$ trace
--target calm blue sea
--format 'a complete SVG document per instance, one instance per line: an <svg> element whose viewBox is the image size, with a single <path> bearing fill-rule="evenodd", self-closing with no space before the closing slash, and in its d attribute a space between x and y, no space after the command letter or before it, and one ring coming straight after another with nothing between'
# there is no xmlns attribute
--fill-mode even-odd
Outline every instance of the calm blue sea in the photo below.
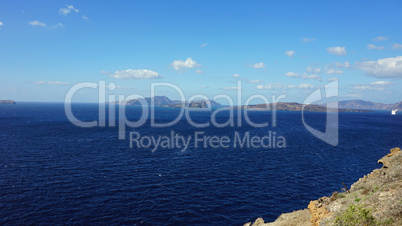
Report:
<svg viewBox="0 0 402 226"><path fill-rule="evenodd" d="M15 105L0 105L0 224L120 224L143 225L209 225L213 224L240 225L260 217L270 221L275 220L281 213L306 208L309 202L342 189L342 181L348 186L375 168L380 168L376 161L390 151L391 147L402 146L402 115L393 116L388 112L356 113L339 113L339 145L334 147L318 139L308 132L302 124L300 112L277 112L277 127L272 127L271 112L249 112L250 119L255 122L269 122L269 127L255 128L247 125L242 117L243 126L218 128L212 127L194 128L184 119L169 128L153 128L148 121L138 129L127 128L126 135L133 131L149 136L168 135L173 131L182 135L191 135L198 131L208 135L233 137L234 133L263 136L272 131L286 139L287 148L234 148L232 144L229 148L195 147L194 142L189 149L183 152L178 148L165 148L153 152L147 148L130 147L129 140L118 140L119 131L117 127L79 128L67 120L62 103L19 103ZM78 119L88 121L97 119L98 109L96 104L73 104L73 112ZM325 130L326 113L305 113L306 122L314 128ZM175 118L180 109L158 108L154 117L157 122L168 122ZM211 118L211 112L194 112L189 115L196 122L208 122ZM128 106L126 114L130 120L138 119L141 111L138 107ZM229 112L221 112L218 116L218 121L223 122L229 117Z"/></svg>

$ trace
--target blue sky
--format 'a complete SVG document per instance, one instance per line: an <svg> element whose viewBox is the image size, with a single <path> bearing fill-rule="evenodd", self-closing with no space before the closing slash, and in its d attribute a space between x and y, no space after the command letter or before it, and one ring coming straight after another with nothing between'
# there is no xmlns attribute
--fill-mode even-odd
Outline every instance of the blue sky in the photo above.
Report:
<svg viewBox="0 0 402 226"><path fill-rule="evenodd" d="M211 98L216 95L226 94L235 98L237 94L236 86L238 80L242 81L243 101L255 93L266 96L285 94L286 98L281 101L301 101L312 92L335 78L339 79L339 99L361 99L379 102L392 103L401 101L402 55L402 1L204 1L22 1L0 1L0 99L13 99L19 101L37 101L62 102L69 89L77 83L105 80L107 84L114 83L118 86L111 94L150 96L150 83L167 82L175 84L182 89L187 99L196 94L202 94ZM73 99L78 102L97 102L97 90L86 89L78 91ZM165 88L157 91L161 95L176 99L179 95L173 90Z"/></svg>

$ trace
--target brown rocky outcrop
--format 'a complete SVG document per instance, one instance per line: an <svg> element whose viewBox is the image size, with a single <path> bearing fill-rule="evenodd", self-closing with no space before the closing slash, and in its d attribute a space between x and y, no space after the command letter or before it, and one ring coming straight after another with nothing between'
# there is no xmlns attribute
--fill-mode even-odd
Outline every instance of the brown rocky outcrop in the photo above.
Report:
<svg viewBox="0 0 402 226"><path fill-rule="evenodd" d="M300 210L289 213L281 214L275 222L269 223L265 223L263 219L264 218L258 218L252 223L250 222L243 225L246 226L309 226L311 225L310 220L310 213L308 209L303 209L305 210Z"/></svg>

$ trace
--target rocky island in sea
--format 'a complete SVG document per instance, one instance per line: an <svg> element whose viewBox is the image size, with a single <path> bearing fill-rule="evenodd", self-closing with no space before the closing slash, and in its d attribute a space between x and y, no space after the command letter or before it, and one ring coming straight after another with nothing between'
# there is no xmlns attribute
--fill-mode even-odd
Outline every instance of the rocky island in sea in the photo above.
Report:
<svg viewBox="0 0 402 226"><path fill-rule="evenodd" d="M244 226L290 226L311 225L315 226L338 225L402 225L402 154L399 148L393 148L389 154L377 161L382 164L382 168L374 170L370 173L351 185L351 188L341 193L335 192L329 197L322 197L317 200L311 201L307 209L295 211L291 213L282 214L275 222L269 223L265 223L263 219L259 218L253 222L246 223Z"/></svg>
<svg viewBox="0 0 402 226"><path fill-rule="evenodd" d="M355 109L341 108L337 109L333 108L328 108L325 106L311 104L305 105L295 102L278 102L274 104L267 104L247 105L231 107L224 107L227 109L236 109L240 108L244 110L254 110L269 111L274 109L278 111L304 111L325 112L329 111L350 112L371 112L371 110L363 109ZM160 107L168 107L179 108L183 107L188 108L208 108L208 106L215 108L219 108L223 107L221 104L213 100L196 100L186 101L176 100L172 100L165 96L153 96L155 97L150 97L134 99L127 100L114 102L114 103L121 104L139 106L143 103Z"/></svg>
<svg viewBox="0 0 402 226"><path fill-rule="evenodd" d="M328 108L324 106L311 104L307 105L302 104L295 102L276 102L278 103L270 104L262 104L252 105L238 106L233 108L241 108L245 110L258 110L269 111L275 108L276 111L304 111L323 112L331 111L348 112L371 112L370 110L358 109L344 109Z"/></svg>
<svg viewBox="0 0 402 226"><path fill-rule="evenodd" d="M374 102L361 100L346 100L344 101L339 101L338 106L339 108L346 109L357 109L376 110L391 110L393 109L402 110L402 101L395 103L390 104Z"/></svg>
<svg viewBox="0 0 402 226"><path fill-rule="evenodd" d="M15 104L17 103L13 100L0 100L0 104Z"/></svg>
<svg viewBox="0 0 402 226"><path fill-rule="evenodd" d="M114 103L121 104L139 106L144 102L148 104L148 105L152 105L160 107L167 107L180 108L184 106L184 107L189 108L208 108L209 103L210 107L215 108L222 107L222 105L218 103L213 100L200 100L184 101L184 102L180 100L172 100L165 96L153 96L155 97L150 97L135 99L128 100L126 101L116 102Z"/></svg>

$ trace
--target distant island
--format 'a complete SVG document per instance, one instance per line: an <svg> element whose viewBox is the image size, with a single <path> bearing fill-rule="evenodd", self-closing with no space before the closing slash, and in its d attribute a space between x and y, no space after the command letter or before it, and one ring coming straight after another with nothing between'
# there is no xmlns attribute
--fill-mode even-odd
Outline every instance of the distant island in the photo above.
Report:
<svg viewBox="0 0 402 226"><path fill-rule="evenodd" d="M274 104L265 104L247 105L231 107L225 107L227 109L238 109L268 111L273 110L273 106L278 111L301 111L324 112L329 111L350 112L370 112L374 110L392 110L394 109L402 111L402 101L398 103L392 104L377 103L363 100L347 100L338 102L338 109L328 108L323 104L313 104L305 105L295 102L278 102ZM206 108L209 106L213 108L219 108L224 107L219 103L213 100L194 100L190 101L172 100L165 96L153 96L155 97L150 97L134 99L129 100L112 102L112 103L128 105L140 106L142 101L150 105L161 107L182 108L182 107L189 108Z"/></svg>
<svg viewBox="0 0 402 226"><path fill-rule="evenodd" d="M370 112L374 110L390 110L388 111L395 110L402 111L402 101L398 103L392 104L377 103L375 102L360 100L348 100L344 101L338 101L338 112ZM313 104L305 105L295 102L277 102L275 105L277 111L303 111L301 110L308 111L322 112L329 111L335 111L335 109L328 108L323 104ZM274 108L274 104L258 104L256 105L240 106L240 108L248 110L270 110ZM239 108L238 106L234 108Z"/></svg>
<svg viewBox="0 0 402 226"><path fill-rule="evenodd" d="M232 107L236 109L240 108L246 110L262 110L269 111L274 109L274 107L276 111L304 111L323 112L330 111L334 112L337 110L340 112L371 112L370 110L356 109L340 109L328 108L324 106L318 105L308 104L310 105L305 105L295 102L276 102L278 103L270 104L263 104L251 105L234 107Z"/></svg>
<svg viewBox="0 0 402 226"><path fill-rule="evenodd" d="M17 103L13 100L0 100L0 104L5 104L10 105L15 104Z"/></svg>
<svg viewBox="0 0 402 226"><path fill-rule="evenodd" d="M145 101L148 105L152 105L160 107L166 107L179 108L183 107L190 108L207 108L208 104L213 108L218 108L223 106L213 100L199 100L185 101L183 102L179 100L172 100L165 96L156 96L154 97L150 97L134 99L118 102L120 101L118 101L114 103L121 104L139 106L142 104L140 103Z"/></svg>
<svg viewBox="0 0 402 226"><path fill-rule="evenodd" d="M391 110L395 109L401 111L402 109L402 101L398 103L392 104L377 103L375 102L360 100L348 100L344 101L339 101L338 106L340 107L338 108L349 109L355 109L374 110Z"/></svg>

